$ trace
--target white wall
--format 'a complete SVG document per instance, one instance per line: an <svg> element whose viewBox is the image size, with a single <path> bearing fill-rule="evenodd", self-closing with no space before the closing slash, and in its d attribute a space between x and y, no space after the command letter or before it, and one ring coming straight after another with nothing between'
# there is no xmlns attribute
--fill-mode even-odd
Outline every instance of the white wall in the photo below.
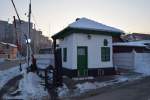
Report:
<svg viewBox="0 0 150 100"><path fill-rule="evenodd" d="M65 39L58 41L61 43L59 45L61 49L62 53L62 66L66 68L72 69L73 67L73 48L74 50L73 45L73 35L70 35L64 38ZM67 60L65 63L63 60L63 48L67 48Z"/></svg>
<svg viewBox="0 0 150 100"><path fill-rule="evenodd" d="M135 71L138 72L150 75L150 53L136 53L135 56Z"/></svg>
<svg viewBox="0 0 150 100"><path fill-rule="evenodd" d="M67 63L63 62L63 66L67 68L76 69L77 69L77 46L87 46L88 48L88 68L98 68L113 67L112 60L112 38L111 36L101 35L92 35L91 33L91 39L89 39L87 38L87 34L73 34L67 37L62 41L60 43L60 47L63 48L63 47L67 47ZM111 53L110 57L111 57L109 62L102 62L101 59L101 48L103 45L104 38L105 39L109 40L108 41L108 46L110 47Z"/></svg>
<svg viewBox="0 0 150 100"><path fill-rule="evenodd" d="M114 66L121 68L130 69L135 70L137 72L148 74L150 75L150 53L141 53L131 52L129 53L116 53L113 55L114 61Z"/></svg>
<svg viewBox="0 0 150 100"><path fill-rule="evenodd" d="M114 53L113 56L113 62L115 67L123 68L128 69L134 69L134 53Z"/></svg>
<svg viewBox="0 0 150 100"><path fill-rule="evenodd" d="M101 35L97 35L89 34L91 35L91 39L89 39L87 38L87 34L74 34L74 49L75 47L74 51L75 49L74 54L74 67L75 69L77 65L76 61L77 63L77 46L87 46L88 48L88 68L102 68L109 67L113 67L112 62L112 38L111 36ZM111 51L110 55L111 59L110 57L110 61L106 62L102 62L101 59L101 47L103 47L104 39L107 39L108 41L108 48L109 46Z"/></svg>

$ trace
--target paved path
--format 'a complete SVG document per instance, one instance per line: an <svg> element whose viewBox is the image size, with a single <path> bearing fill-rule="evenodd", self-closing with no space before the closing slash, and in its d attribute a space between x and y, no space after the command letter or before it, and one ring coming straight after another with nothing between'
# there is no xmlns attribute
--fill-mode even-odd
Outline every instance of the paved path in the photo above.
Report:
<svg viewBox="0 0 150 100"><path fill-rule="evenodd" d="M122 86L115 86L108 88L104 89L106 90L102 89L102 92L100 89L98 95L94 96L90 97L92 96L89 96L84 99L79 99L82 100L150 100L150 77L147 77L141 80L139 80L132 82L130 82Z"/></svg>

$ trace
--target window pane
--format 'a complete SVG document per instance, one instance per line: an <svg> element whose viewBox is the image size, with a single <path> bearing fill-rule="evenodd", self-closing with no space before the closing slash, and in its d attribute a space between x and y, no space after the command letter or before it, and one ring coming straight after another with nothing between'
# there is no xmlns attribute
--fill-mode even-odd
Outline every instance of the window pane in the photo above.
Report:
<svg viewBox="0 0 150 100"><path fill-rule="evenodd" d="M105 38L104 40L104 46L107 46L108 44L108 42Z"/></svg>
<svg viewBox="0 0 150 100"><path fill-rule="evenodd" d="M63 61L66 62L67 60L67 48L63 48Z"/></svg>
<svg viewBox="0 0 150 100"><path fill-rule="evenodd" d="M104 61L110 61L110 47L101 47L101 60Z"/></svg>
<svg viewBox="0 0 150 100"><path fill-rule="evenodd" d="M101 60L104 61L105 61L105 47L101 47Z"/></svg>
<svg viewBox="0 0 150 100"><path fill-rule="evenodd" d="M78 51L78 55L85 55L86 53L85 54L85 49L83 48L79 48Z"/></svg>
<svg viewBox="0 0 150 100"><path fill-rule="evenodd" d="M106 61L110 61L110 48L108 47L106 47Z"/></svg>

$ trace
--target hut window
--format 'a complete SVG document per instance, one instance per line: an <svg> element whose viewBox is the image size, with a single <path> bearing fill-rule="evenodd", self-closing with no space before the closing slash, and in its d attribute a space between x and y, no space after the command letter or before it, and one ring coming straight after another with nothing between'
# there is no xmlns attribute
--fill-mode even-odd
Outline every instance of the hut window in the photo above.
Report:
<svg viewBox="0 0 150 100"><path fill-rule="evenodd" d="M63 48L63 61L66 62L67 60L67 48Z"/></svg>
<svg viewBox="0 0 150 100"><path fill-rule="evenodd" d="M104 46L107 46L108 44L108 43L107 39L104 39Z"/></svg>
<svg viewBox="0 0 150 100"><path fill-rule="evenodd" d="M110 61L110 47L101 47L101 61Z"/></svg>

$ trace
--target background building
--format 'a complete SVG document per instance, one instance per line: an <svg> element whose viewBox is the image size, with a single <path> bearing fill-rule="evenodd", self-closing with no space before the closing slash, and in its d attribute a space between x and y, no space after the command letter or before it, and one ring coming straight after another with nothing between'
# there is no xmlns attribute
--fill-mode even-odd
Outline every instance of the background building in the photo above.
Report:
<svg viewBox="0 0 150 100"><path fill-rule="evenodd" d="M30 26L31 32L31 44L32 50L34 53L38 53L40 49L51 47L52 41L47 37L43 35L42 36L42 31L37 30L34 28L33 27L33 23L30 23L31 25L30 24L31 28ZM9 43L16 44L16 35L14 26L14 22L10 23L9 23L6 21L0 21L0 42L5 42ZM26 47L25 36L23 35L28 34L28 22L24 21L21 21L21 25L17 19L16 24L16 29L18 36L19 43L21 44L22 49L21 53L22 51L22 55L26 55Z"/></svg>

